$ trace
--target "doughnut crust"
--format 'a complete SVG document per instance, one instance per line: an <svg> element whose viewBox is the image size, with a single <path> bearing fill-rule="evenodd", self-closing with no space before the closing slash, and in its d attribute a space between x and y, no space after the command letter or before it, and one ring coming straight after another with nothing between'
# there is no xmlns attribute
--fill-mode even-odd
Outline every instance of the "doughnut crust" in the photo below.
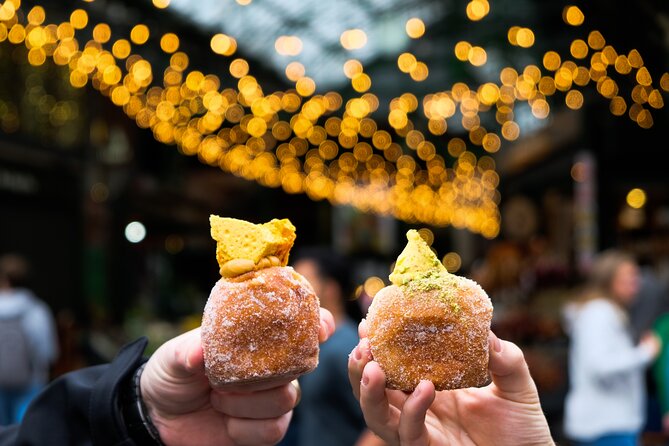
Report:
<svg viewBox="0 0 669 446"><path fill-rule="evenodd" d="M369 329L369 341L373 358L385 372L388 388L412 392L421 380L431 380L437 390L445 390L481 386L488 382L488 336L492 315L492 306L487 295L477 283L464 277L449 275L436 286L402 286L390 285L379 291L373 299L366 318Z"/></svg>
<svg viewBox="0 0 669 446"><path fill-rule="evenodd" d="M291 379L313 370L317 366L319 349L318 336L320 326L319 301L310 284L289 266L278 266L253 271L231 278L222 278L214 285L204 310L201 333L206 373L212 386L218 388L260 381Z"/></svg>

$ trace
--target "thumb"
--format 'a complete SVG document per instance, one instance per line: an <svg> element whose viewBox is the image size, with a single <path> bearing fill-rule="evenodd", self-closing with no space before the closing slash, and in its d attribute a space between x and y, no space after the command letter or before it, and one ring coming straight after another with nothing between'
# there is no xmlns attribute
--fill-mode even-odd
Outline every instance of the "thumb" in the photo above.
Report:
<svg viewBox="0 0 669 446"><path fill-rule="evenodd" d="M489 339L489 369L492 380L496 388L496 392L502 397L506 399L527 403L534 402L538 399L536 386L531 376L522 351L518 346L511 342L500 340L494 333L490 332Z"/></svg>
<svg viewBox="0 0 669 446"><path fill-rule="evenodd" d="M204 373L204 359L201 341L200 328L196 328L172 339L159 348L154 355L159 356L156 359L161 362L168 374L175 378L188 378L196 374L200 374Z"/></svg>

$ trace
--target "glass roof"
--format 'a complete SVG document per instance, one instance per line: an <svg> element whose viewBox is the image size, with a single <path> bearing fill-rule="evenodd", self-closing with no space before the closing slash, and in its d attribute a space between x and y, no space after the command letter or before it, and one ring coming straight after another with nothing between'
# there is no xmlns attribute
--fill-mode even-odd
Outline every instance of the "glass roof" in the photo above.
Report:
<svg viewBox="0 0 669 446"><path fill-rule="evenodd" d="M407 20L418 16L428 27L445 16L451 3L443 1L369 0L339 0L333 1L311 0L290 1L280 0L256 0L244 7L233 0L171 0L169 9L214 33L220 32L234 37L237 41L241 52L262 61L273 68L283 77L286 65L293 61L301 62L306 69L306 75L313 79L320 89L334 89L348 83L341 67L347 59L354 58L365 64L386 55L395 57L410 45L411 40L404 30ZM366 33L367 42L361 49L347 50L343 48L339 37L348 29L362 29ZM302 41L302 50L297 56L280 55L275 48L275 41L282 36L296 36Z"/></svg>

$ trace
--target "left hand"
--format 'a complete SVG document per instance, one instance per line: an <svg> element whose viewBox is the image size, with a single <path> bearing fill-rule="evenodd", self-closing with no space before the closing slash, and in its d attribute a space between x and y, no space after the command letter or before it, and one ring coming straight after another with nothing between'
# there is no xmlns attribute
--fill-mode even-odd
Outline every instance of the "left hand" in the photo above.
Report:
<svg viewBox="0 0 669 446"><path fill-rule="evenodd" d="M298 388L290 383L290 379L271 383L250 384L222 391L212 389L204 372L204 361L199 328L172 339L161 346L151 357L141 377L142 396L162 440L167 446L195 445L199 446L218 445L273 445L280 441L286 433L292 414L292 410L299 400ZM329 311L321 309L319 340L323 343L334 331L334 321Z"/></svg>
<svg viewBox="0 0 669 446"><path fill-rule="evenodd" d="M530 374L522 352L514 343L500 340L491 332L489 337L490 353L489 370L493 381L489 385L479 388L470 388L436 392L433 382L422 380L411 394L386 388L385 375L379 364L373 361L367 337L368 329L364 319L359 326L361 341L349 357L349 376L354 394L359 400L367 425L390 446L416 446L493 445L554 446L546 419L540 404L536 386Z"/></svg>

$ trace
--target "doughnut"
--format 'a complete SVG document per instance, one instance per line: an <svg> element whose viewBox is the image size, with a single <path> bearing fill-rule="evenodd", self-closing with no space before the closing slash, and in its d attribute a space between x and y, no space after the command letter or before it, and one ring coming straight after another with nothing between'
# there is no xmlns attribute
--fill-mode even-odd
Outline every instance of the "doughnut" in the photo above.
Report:
<svg viewBox="0 0 669 446"><path fill-rule="evenodd" d="M212 289L203 312L201 335L206 374L212 387L220 388L267 381L289 381L317 367L319 350L318 335L320 326L319 301L312 287L304 277L286 265L290 248L295 238L293 225L287 220L276 220L260 225L233 219L211 216L212 235L217 241L217 255L221 276Z"/></svg>
<svg viewBox="0 0 669 446"><path fill-rule="evenodd" d="M493 309L489 298L483 289L473 280L449 273L417 232L411 229L407 234L408 243L396 262L394 270L390 277L392 284L380 290L374 297L366 316L369 332L368 337L372 356L386 374L386 387L412 392L421 380L431 380L437 390L448 390L485 385L489 381L488 366L488 339Z"/></svg>

